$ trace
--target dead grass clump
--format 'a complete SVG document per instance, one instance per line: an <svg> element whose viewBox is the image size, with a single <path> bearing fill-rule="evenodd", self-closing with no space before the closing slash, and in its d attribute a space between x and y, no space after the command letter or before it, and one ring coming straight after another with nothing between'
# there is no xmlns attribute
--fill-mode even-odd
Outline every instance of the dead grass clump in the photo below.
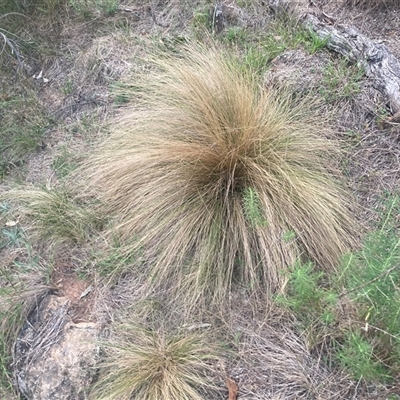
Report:
<svg viewBox="0 0 400 400"><path fill-rule="evenodd" d="M161 284L180 289L196 298L208 293L215 299L222 299L230 289L233 282L238 281L250 289L276 290L283 278L282 270L300 257L312 260L326 270L333 269L339 258L354 242L354 224L346 208L343 194L332 175L329 164L336 152L335 145L323 137L329 129L316 110L313 99L296 99L289 92L260 87L255 76L245 73L237 61L218 50L188 45L185 53L176 58L171 57L156 61L158 67L141 82L135 77L135 87L127 95L140 94L144 106L131 106L121 112L111 136L92 159L90 165L91 186L97 190L118 221L110 234L119 233L129 252L140 254L155 284Z"/></svg>
<svg viewBox="0 0 400 400"><path fill-rule="evenodd" d="M8 257L2 257L2 266L0 270L0 394L2 399L6 399L17 398L10 395L15 391L12 384L11 368L13 351L16 338L31 311L35 305L51 288L49 281L49 277L52 269L47 265L42 260L35 256L30 255L31 250L27 245L27 249L13 249Z"/></svg>
<svg viewBox="0 0 400 400"><path fill-rule="evenodd" d="M238 346L238 359L229 372L237 381L241 382L241 393L244 398L297 400L320 399L328 400L345 399L350 399L357 389L356 384L344 373L338 370L329 370L322 361L325 354L312 354L309 349L303 337L289 327L280 326L274 328L270 322L259 327L254 324L246 327L245 321L240 325L240 342ZM248 393L254 396L247 397Z"/></svg>
<svg viewBox="0 0 400 400"><path fill-rule="evenodd" d="M202 335L196 333L169 335L162 331L153 331L137 326L128 324L119 329L116 337L107 346L108 357L104 363L104 368L92 393L92 398L98 400L127 400L131 399L150 400L201 400L205 398L202 394L211 393L216 390L207 375L213 372L210 361L219 359L211 346Z"/></svg>

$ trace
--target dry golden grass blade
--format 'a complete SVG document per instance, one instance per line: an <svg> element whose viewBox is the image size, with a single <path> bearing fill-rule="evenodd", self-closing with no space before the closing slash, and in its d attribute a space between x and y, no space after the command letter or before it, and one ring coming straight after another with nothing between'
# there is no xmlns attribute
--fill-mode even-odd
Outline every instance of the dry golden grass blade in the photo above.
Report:
<svg viewBox="0 0 400 400"><path fill-rule="evenodd" d="M209 49L191 44L180 56L155 60L157 68L140 82L135 76L135 88L127 95L139 95L144 103L125 108L116 120L114 132L89 163L90 185L110 207L117 222L110 235L119 234L129 252L140 255L140 262L146 266L155 285L163 285L188 295L191 301L204 297L218 301L225 298L234 282L239 282L251 290L274 291L282 284L282 271L299 257L310 259L326 270L334 268L340 257L354 242L355 225L347 210L345 196L336 183L329 161L335 158L337 148L323 136L329 129L326 123L316 112L314 99L295 99L290 92L260 87L256 77L245 71L233 57L214 48Z"/></svg>

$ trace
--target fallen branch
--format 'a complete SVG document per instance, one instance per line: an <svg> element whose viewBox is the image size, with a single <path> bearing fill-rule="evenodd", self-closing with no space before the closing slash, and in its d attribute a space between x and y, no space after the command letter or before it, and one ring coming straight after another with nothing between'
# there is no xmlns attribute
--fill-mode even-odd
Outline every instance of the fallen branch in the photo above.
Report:
<svg viewBox="0 0 400 400"><path fill-rule="evenodd" d="M306 14L304 21L305 24L313 29L321 39L327 39L327 47L332 50L363 66L367 76L373 79L376 87L385 97L389 105L393 114L400 112L400 63L385 45L374 42L367 37L363 35L355 29L350 27L330 25L322 21L312 14Z"/></svg>
<svg viewBox="0 0 400 400"><path fill-rule="evenodd" d="M341 25L334 25L335 20L326 16L321 12L320 17L307 13L301 19L305 26L312 29L322 39L326 39L328 48L342 55L352 61L364 66L366 75L373 80L375 86L383 95L391 110L394 115L390 121L396 122L400 115L400 62L390 51L385 45L373 41L354 28ZM286 0L270 0L270 7L277 13L286 11L297 2Z"/></svg>

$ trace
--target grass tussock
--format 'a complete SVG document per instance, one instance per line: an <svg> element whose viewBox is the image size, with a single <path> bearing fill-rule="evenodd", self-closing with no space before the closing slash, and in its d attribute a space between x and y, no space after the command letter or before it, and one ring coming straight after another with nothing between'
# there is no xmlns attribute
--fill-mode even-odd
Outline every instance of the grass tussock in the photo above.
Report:
<svg viewBox="0 0 400 400"><path fill-rule="evenodd" d="M131 253L139 253L155 283L177 288L197 297L207 294L219 300L229 291L233 282L240 282L250 289L274 290L279 287L283 276L280 272L300 257L311 260L326 270L334 268L340 257L353 244L354 224L346 208L343 194L333 177L329 163L336 155L335 145L323 137L328 129L321 116L316 114L315 103L309 98L296 100L290 92L262 87L252 72L244 72L237 59L214 48L208 49L195 45L189 45L179 57L167 57L156 61L156 68L140 82L135 76L135 86L126 96L140 96L143 105L127 107L120 113L111 136L90 161L90 183L108 205L117 221L110 234L118 234Z"/></svg>
<svg viewBox="0 0 400 400"><path fill-rule="evenodd" d="M103 366L103 371L92 393L92 398L98 400L128 400L132 399L149 400L201 400L206 398L202 395L216 390L207 375L212 373L212 361L218 359L217 352L213 353L213 347L205 339L204 335L196 333L169 335L162 330L158 331L149 330L135 325L125 325L118 330L117 337L112 340L106 348L108 355Z"/></svg>
<svg viewBox="0 0 400 400"><path fill-rule="evenodd" d="M20 211L23 216L32 222L30 229L39 239L51 239L59 242L68 241L74 243L79 243L84 241L89 238L91 234L102 227L104 220L96 212L96 207L92 204L87 203L80 201L74 197L64 189L41 189L12 190L6 196L21 203Z"/></svg>

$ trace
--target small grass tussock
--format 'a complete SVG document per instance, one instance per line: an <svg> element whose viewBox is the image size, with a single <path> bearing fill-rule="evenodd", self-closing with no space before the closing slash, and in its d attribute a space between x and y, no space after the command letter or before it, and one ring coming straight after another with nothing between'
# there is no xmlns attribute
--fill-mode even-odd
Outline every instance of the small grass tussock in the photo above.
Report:
<svg viewBox="0 0 400 400"><path fill-rule="evenodd" d="M356 379L362 379L368 382L385 382L398 379L400 372L400 302L399 297L400 267L400 241L399 236L400 226L398 218L400 214L400 197L392 196L387 200L385 217L380 227L368 237L360 251L347 255L343 260L342 265L338 272L328 277L323 272L317 273L311 269L309 265L297 265L290 274L285 296L277 296L278 304L283 305L292 311L301 323L301 327L307 331L311 342L317 344L328 338L332 346L330 358L342 366Z"/></svg>
<svg viewBox="0 0 400 400"><path fill-rule="evenodd" d="M51 166L56 173L57 177L61 179L65 178L71 174L77 168L76 155L68 150L67 147L62 147L58 153L53 159Z"/></svg>
<svg viewBox="0 0 400 400"><path fill-rule="evenodd" d="M162 329L154 331L138 325L126 324L119 328L115 337L105 347L107 355L100 373L100 377L91 394L91 398L98 400L128 400L132 399L149 400L202 400L217 390L210 379L215 373L212 366L219 358L218 352L204 334L184 332L173 334L167 334Z"/></svg>
<svg viewBox="0 0 400 400"><path fill-rule="evenodd" d="M254 73L243 74L236 59L213 48L208 50L198 45L189 45L180 57L168 57L155 61L158 67L144 77L143 87L130 94L140 96L143 105L125 108L116 122L111 136L89 161L90 185L97 194L99 186L102 199L109 207L116 223L110 234L119 234L129 253L141 252L141 261L146 264L154 284L167 285L199 298L205 293L218 300L223 299L235 281L249 288L271 291L280 286L283 270L299 257L308 258L327 270L334 268L339 258L353 243L354 224L347 211L342 191L331 175L334 171L327 164L335 155L334 144L322 137L328 128L315 113L315 105L309 98L295 100L289 92L261 88ZM282 240L287 231L294 232L295 240Z"/></svg>
<svg viewBox="0 0 400 400"><path fill-rule="evenodd" d="M76 198L70 194L67 190L62 188L54 189L27 189L13 190L7 193L7 197L19 202L21 204L20 211L23 216L33 222L29 228L38 238L45 239L51 239L57 241L69 241L73 243L79 243L88 239L92 233L102 228L105 218L98 215L96 211L96 205L88 201Z"/></svg>
<svg viewBox="0 0 400 400"><path fill-rule="evenodd" d="M109 278L112 282L114 275L118 275L122 273L126 273L131 270L135 263L136 258L138 258L131 254L127 255L125 250L121 246L117 240L112 241L113 245L107 245L106 249L94 255L96 266L96 270L101 277Z"/></svg>
<svg viewBox="0 0 400 400"><path fill-rule="evenodd" d="M212 8L208 5L204 5L199 7L194 11L192 20L191 21L191 29L194 35L197 39L201 39L202 37L206 36L212 32L213 26L213 16Z"/></svg>

